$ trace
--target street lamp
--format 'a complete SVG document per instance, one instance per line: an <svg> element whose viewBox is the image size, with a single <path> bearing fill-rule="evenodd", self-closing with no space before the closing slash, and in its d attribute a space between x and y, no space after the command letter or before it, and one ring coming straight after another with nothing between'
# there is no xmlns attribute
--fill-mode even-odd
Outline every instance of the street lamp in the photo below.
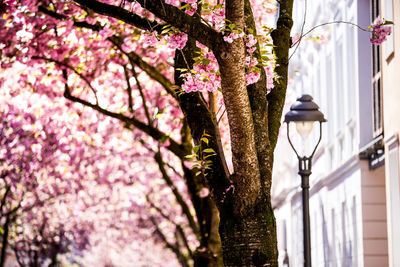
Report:
<svg viewBox="0 0 400 267"><path fill-rule="evenodd" d="M287 133L288 141L298 157L299 163L299 171L298 173L301 177L302 181L301 185L302 189L303 219L304 250L304 267L311 267L311 255L310 232L309 203L309 177L311 173L312 158L321 140L322 134L322 122L326 122L326 120L323 113L318 110L319 109L318 105L313 102L313 99L310 95L304 94L291 106L289 113L286 113L284 122L287 122ZM289 132L290 126L290 122L294 122L296 125L296 129L303 142L307 139L313 128L314 122L319 122L320 133L318 141L310 156L300 155L291 142Z"/></svg>

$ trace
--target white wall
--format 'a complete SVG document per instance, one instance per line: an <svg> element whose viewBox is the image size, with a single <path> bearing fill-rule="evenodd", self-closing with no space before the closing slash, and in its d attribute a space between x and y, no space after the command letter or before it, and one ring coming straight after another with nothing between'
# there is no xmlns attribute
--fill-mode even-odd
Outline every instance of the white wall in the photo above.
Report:
<svg viewBox="0 0 400 267"><path fill-rule="evenodd" d="M369 116L359 103L365 100L364 92L366 84L370 87L370 46L368 42L369 35L348 24L338 24L319 28L315 33L324 33L330 40L324 45L311 40L304 39L290 62L291 84L288 94L288 99L293 102L296 96L306 93L311 94L328 120L323 127L323 139L313 161L313 173L310 178L310 208L312 259L312 266L364 266L364 224L363 211L370 211L363 206L366 197L362 187L363 165L358 158L359 147L364 142L371 141L372 131L366 133L364 127L371 126L364 124L360 125L359 121ZM283 125L282 133L283 137L279 140L275 155L274 173L272 193L278 229L278 241L282 262L284 249L288 251L291 266L303 266L303 243L301 197L300 179L297 174L297 160L287 143L285 134L286 130ZM355 22L362 21L359 16L362 14L364 21L369 13L369 2L365 0L330 1L324 0L308 0L305 31L318 24L338 20ZM292 34L300 33L304 12L304 1L295 1L294 12L295 25ZM305 150L313 146L318 137L318 131L315 131L306 145ZM281 234L285 225L287 230L285 235ZM368 51L367 56L358 52ZM367 39L367 45L360 44Z"/></svg>

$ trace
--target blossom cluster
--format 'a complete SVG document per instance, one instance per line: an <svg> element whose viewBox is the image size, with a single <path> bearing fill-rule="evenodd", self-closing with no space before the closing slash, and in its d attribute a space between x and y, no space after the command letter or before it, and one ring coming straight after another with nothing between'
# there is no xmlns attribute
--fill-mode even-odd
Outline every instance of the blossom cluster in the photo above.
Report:
<svg viewBox="0 0 400 267"><path fill-rule="evenodd" d="M168 47L172 49L183 49L185 46L188 39L188 38L187 34L183 33L175 33L171 35L165 37L168 44Z"/></svg>
<svg viewBox="0 0 400 267"><path fill-rule="evenodd" d="M204 45L197 43L197 45L202 51L195 64L194 65L193 70L189 70L182 75L184 82L182 86L183 91L187 93L194 92L208 91L209 92L216 92L221 85L221 79L219 75L218 66L215 56L210 52L207 49ZM256 83L260 79L261 75L258 59L253 55L256 49L257 39L253 34L248 34L231 32L229 35L224 37L225 42L232 43L234 39L244 38L245 43L248 55L245 59L246 75L246 84L248 85ZM274 60L270 60L265 64L265 69L267 76L267 85L266 83L267 90L271 90L273 88L274 68ZM177 43L171 37L166 37L169 45ZM172 45L176 48L181 49L176 45ZM174 37L179 39L184 37ZM186 39L182 42L182 43L186 42Z"/></svg>
<svg viewBox="0 0 400 267"><path fill-rule="evenodd" d="M225 36L223 37L224 41L228 43L232 43L235 39L242 38L244 36L244 32L239 33L235 33L233 32L231 33L227 36Z"/></svg>
<svg viewBox="0 0 400 267"><path fill-rule="evenodd" d="M191 16L197 11L197 0L185 0L182 2L186 3L185 8L185 13L186 13Z"/></svg>
<svg viewBox="0 0 400 267"><path fill-rule="evenodd" d="M221 85L221 79L218 72L218 65L215 57L212 52L205 51L203 55L199 57L199 61L195 64L192 71L184 73L182 76L184 79L184 83L182 86L183 91L187 93L201 91L216 92Z"/></svg>
<svg viewBox="0 0 400 267"><path fill-rule="evenodd" d="M379 19L375 22L377 23L372 24L369 28L372 28L372 38L371 36L370 41L372 44L376 44L378 45L382 43L386 40L387 36L391 34L391 27L389 26L385 26L389 23Z"/></svg>
<svg viewBox="0 0 400 267"><path fill-rule="evenodd" d="M247 85L253 84L257 82L260 78L260 71L258 67L257 66L258 62L257 58L253 57L252 55L256 49L256 45L257 41L253 34L248 34L245 39L245 43L247 48L247 52L251 55L246 57L245 64L248 69L247 73L246 74L246 81Z"/></svg>

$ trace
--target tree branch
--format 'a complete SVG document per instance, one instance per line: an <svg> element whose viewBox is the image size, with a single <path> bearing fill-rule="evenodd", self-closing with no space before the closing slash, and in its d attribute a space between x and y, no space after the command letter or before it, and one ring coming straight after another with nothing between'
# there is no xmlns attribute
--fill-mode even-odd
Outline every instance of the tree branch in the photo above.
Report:
<svg viewBox="0 0 400 267"><path fill-rule="evenodd" d="M275 148L278 136L283 107L286 95L288 76L288 57L290 45L290 33L293 23L292 14L293 4L293 0L281 0L280 5L280 11L276 29L272 31L271 35L273 40L274 45L273 49L276 59L276 65L275 70L276 76L274 82L274 87L267 96L268 102L268 125L270 145L272 150Z"/></svg>
<svg viewBox="0 0 400 267"><path fill-rule="evenodd" d="M152 78L161 84L166 90L170 95L177 99L175 92L179 87L176 86L168 79L155 68L143 60L140 56L133 52L129 53L124 52L122 48L123 41L123 37L114 35L108 38L121 52L127 56L132 66L136 65L144 71ZM88 23L84 21L76 21L76 19L68 17L68 16L54 12L40 5L38 10L54 18L62 20L74 20L74 26L84 28L90 29L98 32L104 28L98 23L94 25ZM161 31L163 25L159 25L153 26L152 22L145 19L143 19L147 21L142 21L140 22L146 25L150 25L155 27L156 31ZM136 15L135 16L142 18Z"/></svg>
<svg viewBox="0 0 400 267"><path fill-rule="evenodd" d="M6 202L6 200L7 196L11 189L11 186L7 184L6 186L6 190L2 197L0 208L0 215L3 216L3 207L5 206Z"/></svg>
<svg viewBox="0 0 400 267"><path fill-rule="evenodd" d="M266 85L266 74L264 69L263 67L259 68L261 72L259 81L253 84L247 86L247 90L249 97L252 113L254 125L256 148L260 171L260 178L264 193L269 197L271 185L272 172L271 174L272 165L270 158L273 151L271 151L268 136L268 107L266 94L267 90ZM245 23L247 28L253 30L254 34L256 34L256 27L250 1L249 0L245 0ZM262 61L259 44L257 41L256 48L257 48L254 54L260 62Z"/></svg>
<svg viewBox="0 0 400 267"><path fill-rule="evenodd" d="M149 20L131 12L121 7L107 4L94 0L76 0L75 2L79 4L84 7L88 8L97 13L103 15L116 18L140 29L150 31L156 31L161 32L163 25L157 22Z"/></svg>
<svg viewBox="0 0 400 267"><path fill-rule="evenodd" d="M152 202L148 196L146 196L146 198L152 208L156 209L160 214L161 216L170 222L176 227L177 233L179 233L180 237L183 241L185 246L189 253L191 257L193 253L188 243L188 241L182 227L176 223L171 220L161 209Z"/></svg>
<svg viewBox="0 0 400 267"><path fill-rule="evenodd" d="M127 88L128 102L128 106L130 111L133 112L133 104L132 93L132 89L129 78L129 74L126 65L123 66L126 81L127 83Z"/></svg>
<svg viewBox="0 0 400 267"><path fill-rule="evenodd" d="M73 20L74 22L74 26L83 28L87 28L96 31L100 31L102 28L100 24L95 24L97 25L90 24L84 21L76 21L76 19L75 18L71 18L63 14L58 13L51 10L50 10L44 6L40 5L37 10L47 15L60 20Z"/></svg>
<svg viewBox="0 0 400 267"><path fill-rule="evenodd" d="M48 58L40 56L33 56L30 58L35 59L39 59L55 63L58 65L63 66L69 69L79 76L89 87L93 93L95 97L96 101L96 105L98 105L99 101L98 103L97 93L93 86L91 84L89 80L83 75L70 65L64 62L59 61L51 58Z"/></svg>
<svg viewBox="0 0 400 267"><path fill-rule="evenodd" d="M200 21L190 16L174 6L166 4L160 4L160 0L138 0L137 2L145 9L153 13L154 15L189 35L208 47L213 50L217 47L215 46L223 43L222 35L217 32ZM120 20L137 27L138 22L136 17L133 17L132 13L120 7L99 2L95 0L74 0L81 5L90 9L99 14L113 17Z"/></svg>
<svg viewBox="0 0 400 267"><path fill-rule="evenodd" d="M187 204L180 193L179 192L174 185L173 182L167 173L165 169L163 160L162 159L161 154L162 153L158 152L154 155L154 157L158 165L164 179L168 186L169 186L182 209L183 214L184 213L188 220L190 226L196 235L200 234L199 233L199 228L193 217Z"/></svg>
<svg viewBox="0 0 400 267"><path fill-rule="evenodd" d="M166 237L158 226L158 225L154 218L152 217L150 217L150 219L154 226L155 227L155 231L162 241L163 241L167 248L171 249L176 255L179 261L184 267L188 267L189 265L185 256L183 255L178 247L172 244L168 241Z"/></svg>
<svg viewBox="0 0 400 267"><path fill-rule="evenodd" d="M132 125L150 136L157 141L162 139L169 138L171 144L167 148L177 156L180 158L184 158L187 153L183 147L164 133L157 129L142 122L138 120L134 117L128 117L120 113L116 113L103 108L96 104L93 104L85 100L79 98L72 95L70 91L69 86L65 83L64 97L70 100L92 108L93 109L105 115L110 117L115 118L128 125ZM63 70L63 74L65 79L67 79L67 75L66 70Z"/></svg>
<svg viewBox="0 0 400 267"><path fill-rule="evenodd" d="M143 108L144 108L146 116L148 120L148 124L151 125L152 125L153 122L149 112L148 108L146 104L146 99L144 95L142 87L138 78L137 74L135 70L135 66L132 66L132 72L136 82L138 88L142 99Z"/></svg>
<svg viewBox="0 0 400 267"><path fill-rule="evenodd" d="M155 68L146 62L137 54L133 52L128 52L130 53L125 52L121 47L123 42L120 38L113 36L114 37L109 37L110 41L116 46L127 56L129 61L132 66L132 68L136 65L152 78L161 84L170 95L176 99L177 99L175 92L176 89L179 89L179 87L175 85Z"/></svg>

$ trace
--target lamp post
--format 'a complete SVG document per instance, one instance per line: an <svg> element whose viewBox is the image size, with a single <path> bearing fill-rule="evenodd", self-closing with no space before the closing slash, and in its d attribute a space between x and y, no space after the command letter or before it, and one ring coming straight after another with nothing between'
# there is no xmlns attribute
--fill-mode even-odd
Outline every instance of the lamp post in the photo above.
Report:
<svg viewBox="0 0 400 267"><path fill-rule="evenodd" d="M319 109L318 105L313 102L313 99L310 95L304 94L291 106L290 111L286 113L284 122L287 122L287 136L290 144L297 156L299 161L299 171L298 173L301 177L303 216L304 254L304 267L311 267L311 253L310 230L309 205L309 177L311 173L312 158L321 140L322 134L322 122L326 122L326 120L323 113L318 110ZM304 142L311 132L314 124L314 122L319 122L319 138L317 143L310 156L300 155L291 142L289 133L290 131L290 122L294 122L296 125L296 130Z"/></svg>

